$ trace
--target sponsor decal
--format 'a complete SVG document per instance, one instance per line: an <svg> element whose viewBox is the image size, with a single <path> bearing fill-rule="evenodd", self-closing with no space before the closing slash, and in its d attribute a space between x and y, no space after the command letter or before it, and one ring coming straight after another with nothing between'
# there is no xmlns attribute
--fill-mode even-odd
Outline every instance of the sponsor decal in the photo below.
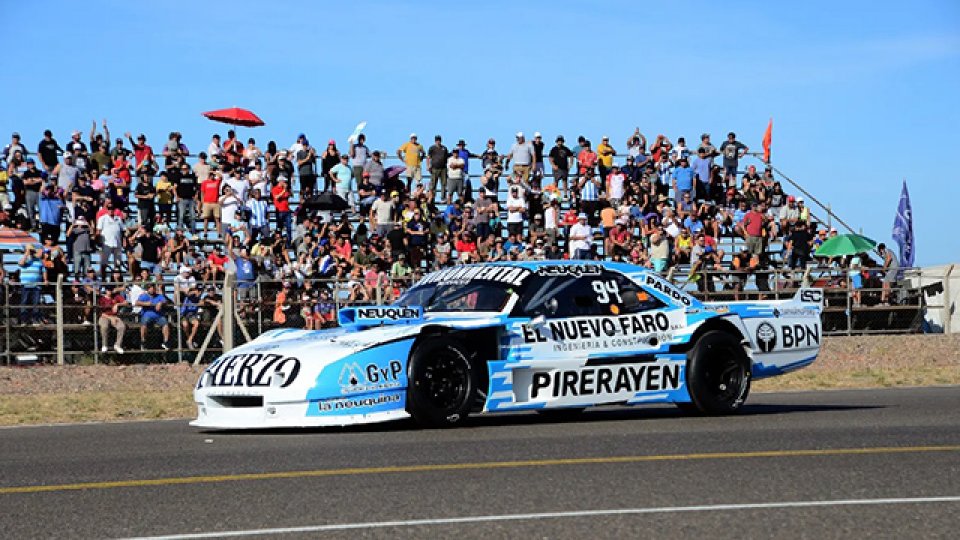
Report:
<svg viewBox="0 0 960 540"><path fill-rule="evenodd" d="M673 336L672 331L684 325L671 323L668 314L662 311L615 316L553 320L540 324L521 324L521 334L525 343L545 343L553 341L553 350L566 352L614 347L615 348L653 345L652 338L662 342L672 340Z"/></svg>
<svg viewBox="0 0 960 540"><path fill-rule="evenodd" d="M541 276L566 276L579 277L585 275L592 276L602 274L602 266L595 264L573 264L569 265L549 265L538 267L537 274Z"/></svg>
<svg viewBox="0 0 960 540"><path fill-rule="evenodd" d="M822 291L818 289L802 289L800 294L800 298L801 302L818 303L822 302Z"/></svg>
<svg viewBox="0 0 960 540"><path fill-rule="evenodd" d="M296 379L300 371L301 365L300 360L294 357L285 357L279 354L270 354L250 353L225 356L218 359L207 368L197 384L197 389L207 386L214 387L266 387L270 385L271 378L275 373L283 376L282 388L290 386ZM207 378L207 385L203 384Z"/></svg>
<svg viewBox="0 0 960 540"><path fill-rule="evenodd" d="M773 312L775 317L809 318L818 318L819 314L816 310L805 308L775 308Z"/></svg>
<svg viewBox="0 0 960 540"><path fill-rule="evenodd" d="M451 283L466 282L474 280L481 280L498 282L510 285L519 286L533 271L520 267L487 265L489 266L459 266L453 267L429 274L420 281L418 285L433 283Z"/></svg>
<svg viewBox="0 0 960 540"><path fill-rule="evenodd" d="M820 326L816 323L811 325L801 324L784 325L781 329L782 345L785 348L806 348L820 345Z"/></svg>
<svg viewBox="0 0 960 540"><path fill-rule="evenodd" d="M401 397L399 393L382 394L366 397L354 397L338 398L319 401L318 406L320 412L341 411L348 411L352 409L372 407L385 404L396 403L400 401Z"/></svg>
<svg viewBox="0 0 960 540"><path fill-rule="evenodd" d="M551 371L533 373L530 400L574 396L594 396L627 393L652 392L679 389L682 363L666 365L627 365Z"/></svg>
<svg viewBox="0 0 960 540"><path fill-rule="evenodd" d="M403 371L403 363L398 360L391 360L386 367L382 367L378 364L371 363L362 368L358 363L347 364L341 369L339 380L341 394L347 394L367 392L397 388L401 386L399 379Z"/></svg>
<svg viewBox="0 0 960 540"><path fill-rule="evenodd" d="M771 351L776 347L777 341L777 334L775 329L770 323L763 322L757 327L756 338L760 350L765 353Z"/></svg>
<svg viewBox="0 0 960 540"><path fill-rule="evenodd" d="M690 306L692 302L689 296L676 289L675 287L664 280L652 274L645 274L644 280L644 284L671 298L677 302L682 304L685 306Z"/></svg>
<svg viewBox="0 0 960 540"><path fill-rule="evenodd" d="M355 311L357 319L385 319L390 320L417 319L421 317L421 312L419 308L403 307L357 307Z"/></svg>

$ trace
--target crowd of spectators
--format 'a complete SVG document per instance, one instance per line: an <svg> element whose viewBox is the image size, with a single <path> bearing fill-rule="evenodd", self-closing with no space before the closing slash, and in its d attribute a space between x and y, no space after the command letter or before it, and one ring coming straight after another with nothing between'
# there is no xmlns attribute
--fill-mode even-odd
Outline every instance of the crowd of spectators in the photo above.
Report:
<svg viewBox="0 0 960 540"><path fill-rule="evenodd" d="M521 131L503 152L492 138L475 154L461 138L451 149L438 134L426 149L414 132L393 154L370 148L363 133L341 150L333 139L318 149L302 133L286 148L271 140L262 150L251 137L244 144L231 129L223 140L217 133L203 150L194 155L175 131L156 150L143 134L112 138L106 121L93 125L85 142L79 130L62 146L49 131L30 149L15 132L0 157L0 225L37 233L42 248L26 252L9 279L20 286L21 323L37 322L43 318L35 309L42 285L62 275L75 289L97 290L104 345L111 327L123 337L123 320L110 318L123 303L140 313L141 331L157 325L167 348L170 334L169 304L194 310L181 313L188 346L194 346L198 306L219 303L216 292L202 284L222 279L227 268L237 269L242 314L257 301L251 286L258 278L279 281L275 319L293 319L311 329L331 324L336 301L389 302L422 273L458 263L569 258L626 261L662 272L678 266L705 291L714 288L711 270L763 271L776 264L802 268L829 231L817 228L803 199L786 194L771 168L741 167L749 150L731 131L717 147L705 132L696 146L658 134L651 144L638 128L618 148L605 134L596 145L582 135L570 147L560 135L549 148L538 131L530 140ZM722 237L738 238L735 253L723 253ZM314 286L320 279L336 279L342 287ZM385 164L395 156L401 165Z"/></svg>

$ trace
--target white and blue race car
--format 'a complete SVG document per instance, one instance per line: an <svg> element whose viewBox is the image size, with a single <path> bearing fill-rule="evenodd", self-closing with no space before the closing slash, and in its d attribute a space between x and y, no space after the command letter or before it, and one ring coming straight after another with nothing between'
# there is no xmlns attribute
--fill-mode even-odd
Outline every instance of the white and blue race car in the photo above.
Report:
<svg viewBox="0 0 960 540"><path fill-rule="evenodd" d="M811 364L820 350L822 290L804 287L788 300L704 304L648 270L626 264L577 261L543 261L455 266L426 275L394 305L344 308L338 313L340 328L319 331L276 329L224 354L205 369L194 390L199 416L191 425L206 428L250 428L336 426L388 421L411 417L427 426L454 426L473 413L529 410L566 415L591 406L617 404L674 403L681 408L705 414L729 414L741 409L753 379L779 375Z"/></svg>

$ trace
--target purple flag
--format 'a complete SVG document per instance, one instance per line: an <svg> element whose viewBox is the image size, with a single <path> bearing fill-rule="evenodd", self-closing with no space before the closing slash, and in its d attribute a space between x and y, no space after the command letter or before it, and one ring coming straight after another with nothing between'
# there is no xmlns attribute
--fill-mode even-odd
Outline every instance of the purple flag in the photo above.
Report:
<svg viewBox="0 0 960 540"><path fill-rule="evenodd" d="M899 260L901 267L912 267L914 264L914 239L912 213L909 196L905 180L904 180L896 217L893 226L892 237L899 245L900 256Z"/></svg>

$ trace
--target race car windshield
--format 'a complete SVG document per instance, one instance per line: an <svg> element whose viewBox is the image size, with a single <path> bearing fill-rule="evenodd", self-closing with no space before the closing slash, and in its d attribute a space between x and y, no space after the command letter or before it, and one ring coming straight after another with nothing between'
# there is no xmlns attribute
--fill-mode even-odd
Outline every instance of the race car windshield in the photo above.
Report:
<svg viewBox="0 0 960 540"><path fill-rule="evenodd" d="M422 306L425 312L501 312L515 291L512 285L497 282L478 280L464 283L429 283L415 287L407 291L398 301L395 305L407 307L412 306Z"/></svg>

